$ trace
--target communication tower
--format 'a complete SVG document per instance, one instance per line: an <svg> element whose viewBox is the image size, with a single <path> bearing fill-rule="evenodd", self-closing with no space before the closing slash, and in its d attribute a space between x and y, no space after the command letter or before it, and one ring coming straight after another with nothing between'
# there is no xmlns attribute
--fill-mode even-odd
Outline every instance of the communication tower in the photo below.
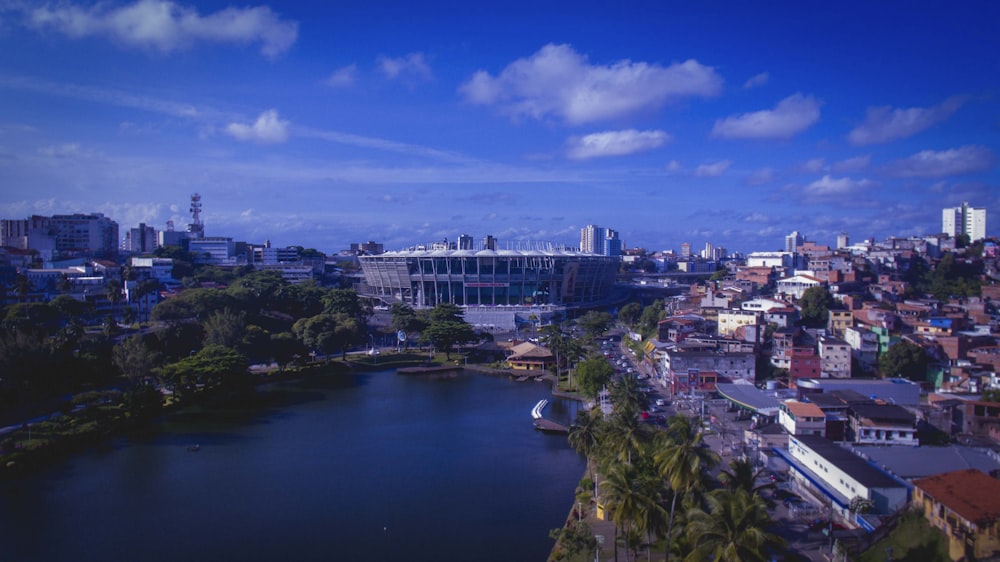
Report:
<svg viewBox="0 0 1000 562"><path fill-rule="evenodd" d="M192 215L192 223L187 225L187 231L191 238L200 238L204 237L204 226L200 217L202 204L201 203L201 194L195 193L191 195L190 211Z"/></svg>

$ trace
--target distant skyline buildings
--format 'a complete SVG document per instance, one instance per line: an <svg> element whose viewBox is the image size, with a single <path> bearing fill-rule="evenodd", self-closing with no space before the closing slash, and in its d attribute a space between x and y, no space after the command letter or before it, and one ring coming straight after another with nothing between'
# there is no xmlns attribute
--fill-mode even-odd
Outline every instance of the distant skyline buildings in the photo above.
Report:
<svg viewBox="0 0 1000 562"><path fill-rule="evenodd" d="M597 225L587 225L581 229L579 248L581 252L598 254L608 256L618 256L622 255L623 243L617 231L609 228L601 227Z"/></svg>
<svg viewBox="0 0 1000 562"><path fill-rule="evenodd" d="M942 209L942 232L952 237L964 234L969 237L970 243L986 238L986 209L971 207L968 202L963 202L961 206Z"/></svg>

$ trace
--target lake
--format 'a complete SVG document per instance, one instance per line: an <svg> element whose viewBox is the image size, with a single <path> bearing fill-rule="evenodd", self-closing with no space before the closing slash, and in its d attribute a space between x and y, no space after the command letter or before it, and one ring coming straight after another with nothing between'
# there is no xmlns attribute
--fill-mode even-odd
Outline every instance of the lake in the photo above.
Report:
<svg viewBox="0 0 1000 562"><path fill-rule="evenodd" d="M575 486L585 469L584 460L569 447L564 435L546 435L532 429L530 410L540 398L551 399L546 415L567 424L578 405L550 397L548 383L521 382L464 371L452 377L400 376L390 371L369 374L343 375L266 387L254 407L236 411L185 411L172 416L147 437L120 439L101 449L84 453L29 479L0 483L0 561L104 560L185 561L200 560L266 561L281 560L544 561L553 543L548 530L561 526L571 507Z"/></svg>

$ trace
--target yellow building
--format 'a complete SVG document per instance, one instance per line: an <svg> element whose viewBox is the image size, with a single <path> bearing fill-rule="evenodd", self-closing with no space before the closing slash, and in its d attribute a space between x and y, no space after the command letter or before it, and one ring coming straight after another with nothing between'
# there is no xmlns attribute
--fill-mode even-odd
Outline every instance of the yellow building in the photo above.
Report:
<svg viewBox="0 0 1000 562"><path fill-rule="evenodd" d="M554 364L554 357L550 350L544 347L529 342L526 342L513 346L510 350L511 355L506 359L513 370L543 371L550 365Z"/></svg>
<svg viewBox="0 0 1000 562"><path fill-rule="evenodd" d="M913 504L920 509L931 525L941 530L948 538L950 558L955 561L966 559L983 559L1000 554L1000 481L976 469L965 469L936 475L914 481Z"/></svg>

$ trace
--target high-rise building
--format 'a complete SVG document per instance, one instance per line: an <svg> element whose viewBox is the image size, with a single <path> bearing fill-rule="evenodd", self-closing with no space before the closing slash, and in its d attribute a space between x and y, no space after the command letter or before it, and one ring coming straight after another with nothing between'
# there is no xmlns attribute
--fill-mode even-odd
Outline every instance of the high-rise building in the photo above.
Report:
<svg viewBox="0 0 1000 562"><path fill-rule="evenodd" d="M980 240L986 237L986 208L971 208L967 201L959 207L942 209L942 231L953 238L963 233L969 237L970 242Z"/></svg>
<svg viewBox="0 0 1000 562"><path fill-rule="evenodd" d="M463 234L458 237L458 250L472 250L474 244L473 237L467 234Z"/></svg>
<svg viewBox="0 0 1000 562"><path fill-rule="evenodd" d="M580 251L587 253L600 253L603 244L604 234L604 229L596 225L588 225L581 229L580 246Z"/></svg>
<svg viewBox="0 0 1000 562"><path fill-rule="evenodd" d="M691 247L690 243L685 242L680 244L680 253L682 258L687 258L691 256Z"/></svg>
<svg viewBox="0 0 1000 562"><path fill-rule="evenodd" d="M784 252L795 253L798 247L804 243L805 237L797 231L794 231L785 237L785 245Z"/></svg>
<svg viewBox="0 0 1000 562"><path fill-rule="evenodd" d="M140 223L138 227L130 229L126 234L122 246L122 250L134 254L149 253L154 251L158 246L158 238L156 230L151 226Z"/></svg>
<svg viewBox="0 0 1000 562"><path fill-rule="evenodd" d="M490 235L486 235L483 240L483 249L488 250L496 251L497 247L497 240L494 236Z"/></svg>
<svg viewBox="0 0 1000 562"><path fill-rule="evenodd" d="M618 231L608 228L604 228L597 225L588 225L581 229L580 244L579 248L581 252L610 256L618 256L622 255L623 244L619 237Z"/></svg>
<svg viewBox="0 0 1000 562"><path fill-rule="evenodd" d="M836 249L840 249L846 248L850 245L848 233L842 231L837 237Z"/></svg>
<svg viewBox="0 0 1000 562"><path fill-rule="evenodd" d="M117 255L119 247L119 233L118 224L100 213L86 214L55 215L51 217L35 216L21 220L4 220L0 226L0 237L3 245L26 249L38 250L45 260L81 256L111 257Z"/></svg>

